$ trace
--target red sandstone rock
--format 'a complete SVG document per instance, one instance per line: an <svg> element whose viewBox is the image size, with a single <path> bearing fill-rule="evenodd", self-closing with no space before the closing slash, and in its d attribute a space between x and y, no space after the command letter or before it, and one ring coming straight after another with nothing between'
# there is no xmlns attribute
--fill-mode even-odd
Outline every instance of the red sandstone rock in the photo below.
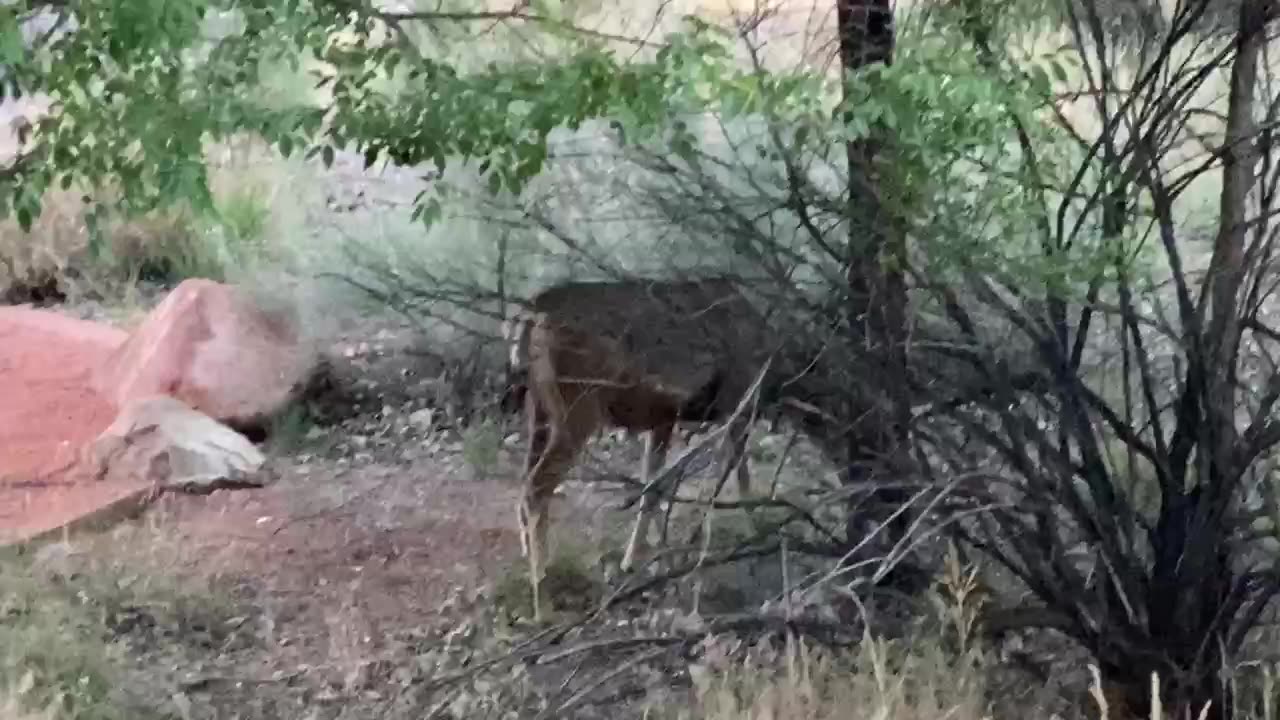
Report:
<svg viewBox="0 0 1280 720"><path fill-rule="evenodd" d="M262 455L247 440L207 416L231 424L256 422L281 408L314 368L314 355L287 314L266 311L241 292L213 281L185 281L131 334L103 325L24 307L0 307L0 545L28 540L65 528L109 522L140 509L159 491L174 489L189 491L256 482Z"/></svg>
<svg viewBox="0 0 1280 720"><path fill-rule="evenodd" d="M108 326L23 307L0 307L0 544L41 534L131 497L140 489L136 484L101 483L89 486L79 482L71 471L76 465L81 449L108 427L117 413L111 402L93 390L91 379L94 369L128 338L125 333Z"/></svg>
<svg viewBox="0 0 1280 720"><path fill-rule="evenodd" d="M143 397L161 394L175 398L217 420L237 427L260 422L288 404L315 366L316 356L301 336L295 320L288 312L264 310L242 291L214 281L193 278L178 285L96 372L93 385L119 408Z"/></svg>
<svg viewBox="0 0 1280 720"><path fill-rule="evenodd" d="M29 479L50 475L75 460L74 451L98 435L116 416L112 402L95 391L89 379L97 366L127 339L126 334L108 326L23 307L0 307L0 478L18 476Z"/></svg>

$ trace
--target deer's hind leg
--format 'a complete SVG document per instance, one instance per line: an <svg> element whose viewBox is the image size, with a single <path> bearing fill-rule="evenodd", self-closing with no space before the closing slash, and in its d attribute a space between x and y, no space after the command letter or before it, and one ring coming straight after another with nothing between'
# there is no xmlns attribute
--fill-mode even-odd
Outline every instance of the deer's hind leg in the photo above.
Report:
<svg viewBox="0 0 1280 720"><path fill-rule="evenodd" d="M646 489L643 495L635 523L620 566L621 570L625 572L630 571L634 565L638 553L646 547L654 513L659 503L658 489L648 487L654 476L663 466L668 448L674 431L674 421L651 429L645 436L645 452L642 462L642 483Z"/></svg>

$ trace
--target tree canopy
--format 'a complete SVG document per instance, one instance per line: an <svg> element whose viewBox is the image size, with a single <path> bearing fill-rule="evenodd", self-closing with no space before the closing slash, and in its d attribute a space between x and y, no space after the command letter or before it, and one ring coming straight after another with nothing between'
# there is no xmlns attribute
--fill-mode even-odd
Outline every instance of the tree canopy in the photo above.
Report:
<svg viewBox="0 0 1280 720"><path fill-rule="evenodd" d="M9 98L37 92L52 99L54 111L39 122L35 144L0 177L6 186L0 211L15 212L25 226L38 211L41 195L48 186L118 187L128 208L144 209L178 199L201 203L209 201L203 158L205 143L241 132L256 132L286 155L304 151L331 163L336 147L362 152L368 165L382 158L408 167L430 162L441 168L456 157L480 162L492 190L517 190L543 167L547 136L557 127L577 128L585 119L610 117L629 138L641 139L684 109L720 100L723 92L745 109L763 101L729 65L726 39L705 23L691 22L642 61L626 60L602 38L575 33L570 22L551 9L489 13L380 11L362 3L293 0L140 2L122 0L79 4L27 2L7 6L0 15L0 40L6 71L2 91ZM409 36L407 25L475 24L486 21L520 23L569 38L573 47L538 61L507 61L466 68L466 61L430 57ZM323 104L284 106L257 92L265 65L275 62L297 63L310 56L327 66L315 84L330 100ZM400 87L387 93L387 79Z"/></svg>

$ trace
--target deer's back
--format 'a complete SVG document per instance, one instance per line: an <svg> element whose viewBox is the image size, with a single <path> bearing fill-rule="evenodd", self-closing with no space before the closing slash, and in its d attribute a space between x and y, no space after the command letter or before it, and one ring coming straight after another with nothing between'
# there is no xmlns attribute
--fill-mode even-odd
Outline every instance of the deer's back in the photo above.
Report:
<svg viewBox="0 0 1280 720"><path fill-rule="evenodd" d="M731 280L713 279L698 281L653 281L573 282L553 286L536 295L530 302L532 312L543 314L549 324L570 330L563 337L593 336L606 340L608 346L622 353L638 372L660 378L666 383L691 393L706 385L717 374L732 373L735 367L759 364L753 356L763 347L762 322L752 305Z"/></svg>

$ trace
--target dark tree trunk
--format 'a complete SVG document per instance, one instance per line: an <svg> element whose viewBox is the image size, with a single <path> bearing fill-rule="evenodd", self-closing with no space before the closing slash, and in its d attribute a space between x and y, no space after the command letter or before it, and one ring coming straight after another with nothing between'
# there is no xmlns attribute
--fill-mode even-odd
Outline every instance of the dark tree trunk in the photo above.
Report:
<svg viewBox="0 0 1280 720"><path fill-rule="evenodd" d="M905 253L903 239L881 197L878 176L889 134L883 129L873 130L871 137L847 144L848 177L848 224L846 281L848 285L847 330L853 345L866 351L867 366L858 370L878 380L866 385L867 391L848 397L848 417L857 419L845 439L848 455L846 483L897 482L906 466L906 420L909 406L906 396L906 286L902 270ZM846 74L878 63L891 64L894 46L893 10L889 0L836 0L840 59ZM868 514L859 502L853 501L846 526L846 540L852 547L862 540L866 532L902 506L907 494L901 489L881 488L873 492ZM868 544L883 549L898 538L907 525L905 513L891 527L885 542Z"/></svg>

